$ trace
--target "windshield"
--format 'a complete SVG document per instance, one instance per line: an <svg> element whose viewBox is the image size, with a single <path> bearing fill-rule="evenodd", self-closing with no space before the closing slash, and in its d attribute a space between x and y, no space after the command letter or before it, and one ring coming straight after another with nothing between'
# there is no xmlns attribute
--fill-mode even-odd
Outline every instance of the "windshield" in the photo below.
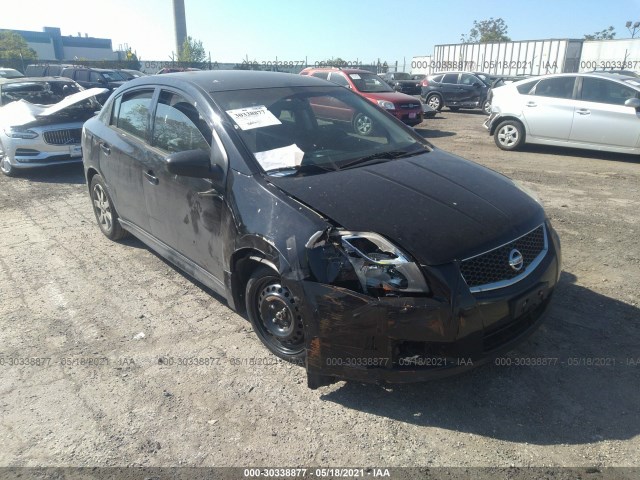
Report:
<svg viewBox="0 0 640 480"><path fill-rule="evenodd" d="M83 89L73 81L46 81L42 82L34 81L10 83L0 86L0 104L5 105L12 102L20 100L24 100L30 103L44 105L52 105L61 101L68 96L77 93Z"/></svg>
<svg viewBox="0 0 640 480"><path fill-rule="evenodd" d="M431 151L428 143L408 129L396 123L367 100L341 87L283 87L279 88L217 92L211 94L218 105L226 112L234 127L263 170L269 175L282 176L317 174L410 156Z"/></svg>
<svg viewBox="0 0 640 480"><path fill-rule="evenodd" d="M395 92L392 88L378 76L372 73L353 73L349 75L357 90L364 93Z"/></svg>
<svg viewBox="0 0 640 480"><path fill-rule="evenodd" d="M13 69L0 69L0 78L9 78L7 79L19 78L24 77L24 75L18 71Z"/></svg>

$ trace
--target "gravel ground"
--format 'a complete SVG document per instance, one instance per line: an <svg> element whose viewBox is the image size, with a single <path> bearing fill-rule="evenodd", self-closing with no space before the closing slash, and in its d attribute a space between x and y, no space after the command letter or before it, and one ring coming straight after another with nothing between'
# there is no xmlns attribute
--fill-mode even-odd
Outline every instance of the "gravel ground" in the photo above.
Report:
<svg viewBox="0 0 640 480"><path fill-rule="evenodd" d="M564 271L544 327L505 359L506 366L491 364L458 377L420 384L386 387L341 382L315 391L307 389L304 369L276 361L259 342L246 319L232 312L224 301L169 265L134 238L116 244L104 238L95 224L80 166L33 172L14 179L0 177L0 439L0 466L512 466L640 466L640 293L640 249L639 245L640 169L638 157L531 146L520 152L501 152L482 128L483 114L444 111L418 128L433 144L511 176L538 193L562 239ZM533 366L515 364L545 358L552 364ZM253 357L263 365L249 365Z"/></svg>

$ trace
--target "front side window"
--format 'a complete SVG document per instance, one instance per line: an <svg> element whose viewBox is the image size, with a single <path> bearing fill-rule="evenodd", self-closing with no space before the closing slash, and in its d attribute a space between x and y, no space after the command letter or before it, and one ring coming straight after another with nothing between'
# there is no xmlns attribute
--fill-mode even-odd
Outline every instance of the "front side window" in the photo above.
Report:
<svg viewBox="0 0 640 480"><path fill-rule="evenodd" d="M212 97L226 114L233 127L256 160L261 169L269 175L279 176L312 175L374 163L389 161L431 151L427 143L417 135L394 121L364 98L338 86L315 87L288 87L218 92L212 92Z"/></svg>
<svg viewBox="0 0 640 480"><path fill-rule="evenodd" d="M370 73L351 73L349 76L358 91L366 93L370 93L393 92L394 90L376 74Z"/></svg>
<svg viewBox="0 0 640 480"><path fill-rule="evenodd" d="M77 70L75 79L78 81L89 81L90 77L90 72L87 70Z"/></svg>
<svg viewBox="0 0 640 480"><path fill-rule="evenodd" d="M625 101L630 98L638 98L639 92L622 84L604 79L589 77L583 77L581 100L586 101L618 105L624 105Z"/></svg>
<svg viewBox="0 0 640 480"><path fill-rule="evenodd" d="M193 104L180 95L166 91L162 91L159 98L154 120L153 135L153 145L171 153L198 149L209 150L211 139L211 131L203 117L199 113Z"/></svg>
<svg viewBox="0 0 640 480"><path fill-rule="evenodd" d="M472 75L466 74L461 74L459 83L463 85L467 85L470 86L476 83L480 83L476 77Z"/></svg>
<svg viewBox="0 0 640 480"><path fill-rule="evenodd" d="M142 139L146 139L146 134L149 123L149 114L151 101L153 94L153 90L139 90L122 95L118 111L113 113L116 115L116 123L117 127L133 135Z"/></svg>
<svg viewBox="0 0 640 480"><path fill-rule="evenodd" d="M551 97L555 98L570 99L573 97L573 90L576 77L571 76L567 77L555 77L543 79L538 82L533 93L536 96Z"/></svg>

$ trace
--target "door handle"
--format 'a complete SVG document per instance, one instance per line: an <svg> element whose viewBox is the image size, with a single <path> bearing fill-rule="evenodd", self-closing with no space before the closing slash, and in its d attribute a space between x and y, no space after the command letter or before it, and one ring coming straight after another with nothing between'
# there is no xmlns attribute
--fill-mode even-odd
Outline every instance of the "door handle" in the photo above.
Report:
<svg viewBox="0 0 640 480"><path fill-rule="evenodd" d="M149 182L154 185L158 185L159 181L159 179L153 175L153 171L152 170L148 170L148 171L143 172L145 177L146 177Z"/></svg>
<svg viewBox="0 0 640 480"><path fill-rule="evenodd" d="M583 115L590 115L590 110L586 109L578 109L577 112L578 114Z"/></svg>
<svg viewBox="0 0 640 480"><path fill-rule="evenodd" d="M100 148L106 155L110 155L111 151L109 146L105 143L100 143Z"/></svg>
<svg viewBox="0 0 640 480"><path fill-rule="evenodd" d="M197 192L198 197L216 197L221 198L221 197L220 193L216 190L212 188L212 189L201 192Z"/></svg>
<svg viewBox="0 0 640 480"><path fill-rule="evenodd" d="M534 102L529 102L525 105L528 107L535 107L538 105Z"/></svg>

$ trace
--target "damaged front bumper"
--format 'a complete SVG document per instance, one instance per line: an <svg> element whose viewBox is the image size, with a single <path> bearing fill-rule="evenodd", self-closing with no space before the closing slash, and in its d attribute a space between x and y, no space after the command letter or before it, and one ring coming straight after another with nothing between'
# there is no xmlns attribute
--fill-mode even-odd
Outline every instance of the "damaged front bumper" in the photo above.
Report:
<svg viewBox="0 0 640 480"><path fill-rule="evenodd" d="M547 254L534 271L521 281L503 288L472 294L461 276L457 264L429 268L430 276L441 281L430 297L393 297L377 298L343 288L311 281L296 282L289 287L304 298L308 386L315 388L343 379L372 383L406 383L438 378L462 372L486 362L513 348L534 332L541 323L560 274L560 247L555 235Z"/></svg>

